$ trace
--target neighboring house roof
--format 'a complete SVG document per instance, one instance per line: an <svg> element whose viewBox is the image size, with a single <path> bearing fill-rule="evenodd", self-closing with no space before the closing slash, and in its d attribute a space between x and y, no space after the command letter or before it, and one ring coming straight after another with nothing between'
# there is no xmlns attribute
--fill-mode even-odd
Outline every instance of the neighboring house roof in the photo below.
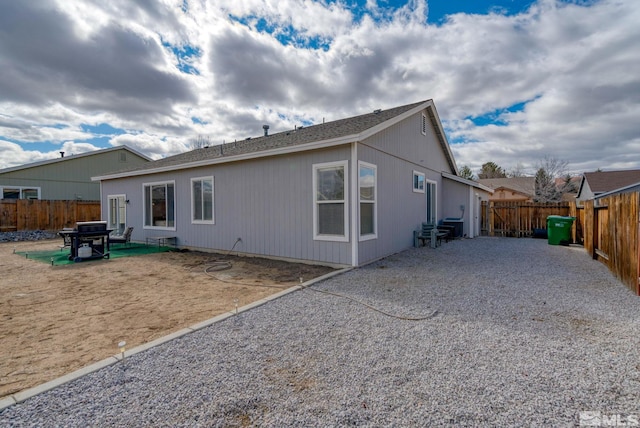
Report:
<svg viewBox="0 0 640 428"><path fill-rule="evenodd" d="M149 161L153 160L145 155L132 149L127 146L121 145L123 146L117 146L105 149L82 153L69 155L53 159L36 162L3 169L0 170L0 174L2 174L17 171L32 168L50 164L67 161L84 157L92 156L118 150L125 150Z"/></svg>
<svg viewBox="0 0 640 428"><path fill-rule="evenodd" d="M479 179L478 182L495 190L502 188L511 190L529 197L533 197L535 194L535 177L512 177L508 178L501 178Z"/></svg>
<svg viewBox="0 0 640 428"><path fill-rule="evenodd" d="M586 182L594 195L598 195L602 193L608 192L625 187L630 186L636 183L640 182L640 170L619 170L617 171L607 171L585 172L581 181L580 187L578 191L578 197L580 196L585 183Z"/></svg>
<svg viewBox="0 0 640 428"><path fill-rule="evenodd" d="M601 193L594 197L594 199L597 199L615 194L624 193L631 191L640 191L640 181L638 181L638 182L612 190L607 192Z"/></svg>
<svg viewBox="0 0 640 428"><path fill-rule="evenodd" d="M377 110L372 113L295 129L256 138L249 138L235 142L198 149L155 161L130 170L92 178L96 180L103 180L175 170L261 157L329 147L363 140L426 108L431 123L452 171L458 173L457 168L434 104L432 100L428 100L384 110Z"/></svg>
<svg viewBox="0 0 640 428"><path fill-rule="evenodd" d="M479 182L471 180L466 179L456 175L444 172L441 172L441 175L445 178L450 179L457 182L468 185L473 187L487 192L490 194L494 194L494 189L491 188Z"/></svg>

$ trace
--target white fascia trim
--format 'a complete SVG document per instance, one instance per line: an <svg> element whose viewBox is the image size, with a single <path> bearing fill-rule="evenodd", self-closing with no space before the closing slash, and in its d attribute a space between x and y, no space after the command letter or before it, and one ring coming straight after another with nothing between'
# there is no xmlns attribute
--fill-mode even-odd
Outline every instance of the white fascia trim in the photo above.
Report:
<svg viewBox="0 0 640 428"><path fill-rule="evenodd" d="M178 170L228 163L265 157L299 152L342 145L353 142L359 135L350 135L350 136L287 147L278 148L226 157L210 159L199 161L150 169L126 172L101 176L91 177L92 181L98 181L147 175Z"/></svg>
<svg viewBox="0 0 640 428"><path fill-rule="evenodd" d="M351 254L352 261L350 266L357 267L359 263L359 248L358 244L359 226L358 218L359 216L359 204L357 200L359 197L359 182L358 177L359 171L357 153L357 143L352 143L351 152L352 174L350 182L352 199L351 202L351 233L352 231L351 242L352 245Z"/></svg>
<svg viewBox="0 0 640 428"><path fill-rule="evenodd" d="M358 133L359 139L355 141L362 141L381 131L394 125L419 112L429 107L433 107L433 102L429 100L411 109L380 124L366 130L359 134Z"/></svg>
<svg viewBox="0 0 640 428"><path fill-rule="evenodd" d="M440 135L444 144L444 149L445 149L450 160L451 160L454 172L457 175L459 172L454 158L453 153L449 144L440 119L434 104L432 100L429 99L427 108L429 108L433 115L436 123L432 121L433 125L437 128Z"/></svg>
<svg viewBox="0 0 640 428"><path fill-rule="evenodd" d="M461 177L442 171L441 173L442 177L464 184L483 190L492 194L494 193L494 189L488 187L477 182L470 180L465 179Z"/></svg>
<svg viewBox="0 0 640 428"><path fill-rule="evenodd" d="M354 134L333 139L318 141L294 146L277 148L232 156L205 160L194 162L157 168L112 174L101 176L92 177L91 181L98 181L123 178L153 174L172 171L232 162L299 152L330 147L359 142L387 128L428 107L433 105L432 101L430 100L404 113L366 130L358 134Z"/></svg>

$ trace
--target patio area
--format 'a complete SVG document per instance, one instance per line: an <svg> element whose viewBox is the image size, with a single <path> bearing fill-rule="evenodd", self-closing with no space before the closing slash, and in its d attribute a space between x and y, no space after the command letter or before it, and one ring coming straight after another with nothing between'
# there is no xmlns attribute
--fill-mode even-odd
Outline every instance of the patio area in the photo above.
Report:
<svg viewBox="0 0 640 428"><path fill-rule="evenodd" d="M327 280L139 354L1 411L0 425L21 426L48 425L71 426L341 426L574 426L590 418L618 418L624 421L639 417L637 398L640 394L640 364L637 351L640 347L640 300L580 247L549 246L545 240L505 238L480 238L443 243L438 249L415 248Z"/></svg>
<svg viewBox="0 0 640 428"><path fill-rule="evenodd" d="M112 244L108 252L110 260L125 257L130 257L165 252L174 249L168 246L150 245L139 243L132 243L130 244ZM67 265L76 263L70 256L69 248L64 248L60 249L51 249L32 251L26 250L18 251L14 253L30 259L49 264L53 266ZM87 259L77 263L87 263L99 261L102 259L95 259L91 260Z"/></svg>

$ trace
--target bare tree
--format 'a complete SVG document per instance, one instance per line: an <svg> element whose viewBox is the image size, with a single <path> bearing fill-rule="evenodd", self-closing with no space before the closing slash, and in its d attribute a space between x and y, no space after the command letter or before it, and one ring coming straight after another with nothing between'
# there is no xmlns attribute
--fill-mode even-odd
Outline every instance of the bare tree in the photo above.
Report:
<svg viewBox="0 0 640 428"><path fill-rule="evenodd" d="M563 189L558 187L556 183L556 179L565 176L568 162L557 159L546 155L538 164L538 169L535 178L535 196L534 198L536 202L552 202L561 201L563 194Z"/></svg>
<svg viewBox="0 0 640 428"><path fill-rule="evenodd" d="M189 146L191 150L200 149L200 148L209 147L210 145L210 138L211 137L207 136L198 135L197 137L191 139L190 142Z"/></svg>
<svg viewBox="0 0 640 428"><path fill-rule="evenodd" d="M525 175L524 170L524 166L519 161L507 174L507 176L512 178L517 177L524 177Z"/></svg>

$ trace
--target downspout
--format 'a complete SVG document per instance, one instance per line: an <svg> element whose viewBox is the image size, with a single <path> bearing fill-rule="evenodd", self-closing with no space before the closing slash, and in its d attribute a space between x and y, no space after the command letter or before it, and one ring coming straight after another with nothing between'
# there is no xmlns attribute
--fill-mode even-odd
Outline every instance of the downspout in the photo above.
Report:
<svg viewBox="0 0 640 428"><path fill-rule="evenodd" d="M476 235L476 229L475 212L476 208L475 204L476 202L474 199L475 192L473 187L469 185L469 199L468 208L465 212L465 216L468 218L463 219L465 223L469 224L468 235L469 238L474 238Z"/></svg>
<svg viewBox="0 0 640 428"><path fill-rule="evenodd" d="M103 205L104 207L103 198L103 182L101 179L100 182L99 188L100 194L100 205L101 219L103 219Z"/></svg>
<svg viewBox="0 0 640 428"><path fill-rule="evenodd" d="M351 158L352 162L351 175L351 230L351 247L352 261L351 265L356 268L359 264L358 249L358 243L359 225L358 218L359 210L358 197L359 199L358 178L359 173L358 169L357 142L353 142L351 146Z"/></svg>

